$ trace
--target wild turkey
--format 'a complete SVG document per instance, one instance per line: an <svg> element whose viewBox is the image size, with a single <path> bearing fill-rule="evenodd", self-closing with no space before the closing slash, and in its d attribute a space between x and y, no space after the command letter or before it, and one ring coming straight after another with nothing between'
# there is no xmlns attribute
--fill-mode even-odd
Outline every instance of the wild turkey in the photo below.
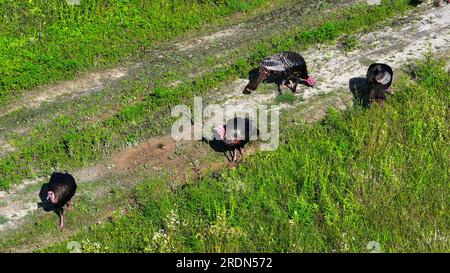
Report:
<svg viewBox="0 0 450 273"><path fill-rule="evenodd" d="M281 76L284 82L284 84L294 92L296 92L298 83L303 82L312 87L316 84L316 80L313 77L309 76L306 63L302 56L294 52L282 52L266 58L261 63L257 76L250 80L249 84L245 88L244 92L250 93L256 90L260 83L265 80L271 75L276 76ZM290 85L292 81L293 86Z"/></svg>
<svg viewBox="0 0 450 273"><path fill-rule="evenodd" d="M231 155L232 159L228 159L232 162L237 162L237 152L239 152L243 159L244 146L252 139L256 139L257 135L257 130L254 126L252 121L248 118L244 118L236 117L236 118L228 120L224 126L219 126L215 128L219 140L223 141Z"/></svg>
<svg viewBox="0 0 450 273"><path fill-rule="evenodd" d="M438 7L442 5L442 2L447 2L445 3L450 4L450 0L434 0L434 4L437 8Z"/></svg>
<svg viewBox="0 0 450 273"><path fill-rule="evenodd" d="M442 2L444 2L448 4L450 4L450 0L434 0L433 2L434 6L438 7L442 5ZM410 0L409 3L409 4L414 5L416 6L424 3L426 1L422 0Z"/></svg>
<svg viewBox="0 0 450 273"><path fill-rule="evenodd" d="M73 176L67 173L56 173L55 171L52 175L48 184L47 200L49 200L55 207L60 217L60 225L61 231L64 230L64 212L63 207L67 204L69 209L72 207L71 200L74 195L76 191L77 187L75 180Z"/></svg>
<svg viewBox="0 0 450 273"><path fill-rule="evenodd" d="M393 94L391 87L393 76L393 70L389 65L380 63L374 63L369 66L366 77L369 87L369 100L371 104L377 102L383 105L386 98L385 93Z"/></svg>

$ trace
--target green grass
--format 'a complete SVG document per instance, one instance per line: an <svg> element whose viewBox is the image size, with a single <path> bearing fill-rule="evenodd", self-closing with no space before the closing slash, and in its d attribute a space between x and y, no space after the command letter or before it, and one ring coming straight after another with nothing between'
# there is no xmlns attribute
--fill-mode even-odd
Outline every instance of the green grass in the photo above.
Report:
<svg viewBox="0 0 450 273"><path fill-rule="evenodd" d="M317 43L331 42L341 35L370 29L373 24L397 15L411 8L406 0L397 0L392 2L387 2L380 6L370 7L363 4L347 8L343 11L337 11L327 16L326 21L312 27L307 30L303 29L273 37L250 46L246 51L247 55L237 58L232 64L218 68L189 80L183 82L175 87L157 86L151 90L146 89L146 82L126 82L128 97L141 96L141 100L136 103L130 103L122 99L124 106L115 114L105 119L88 123L82 123L77 119L69 115L60 115L50 124L39 125L33 130L25 135L14 135L12 144L19 149L0 159L0 189L6 189L26 178L49 175L52 170L59 169L71 170L103 158L113 151L122 148L126 143L142 139L163 132L165 128L170 128L171 118L165 118L173 105L189 102L193 96L204 94L228 81L241 77L246 77L249 70L256 66L263 57L282 50L302 50ZM93 109L85 109L84 116L94 116L93 112L102 110L95 106Z"/></svg>
<svg viewBox="0 0 450 273"><path fill-rule="evenodd" d="M297 99L297 98L294 94L290 93L285 93L278 96L277 95L276 102L281 103L292 103L296 101Z"/></svg>
<svg viewBox="0 0 450 273"><path fill-rule="evenodd" d="M0 225L7 223L8 219L7 221L7 218L2 215L0 215Z"/></svg>
<svg viewBox="0 0 450 273"><path fill-rule="evenodd" d="M157 43L191 30L198 29L206 24L219 21L232 13L241 12L248 12L267 5L271 1L261 0L190 1L174 0L145 1L147 0L129 1L83 0L80 5L69 5L63 0L42 0L26 1L0 0L0 16L2 20L0 28L0 105L6 103L21 90L32 88L39 85L73 77L80 71L93 68L109 66L139 53L143 53Z"/></svg>
<svg viewBox="0 0 450 273"><path fill-rule="evenodd" d="M345 36L342 42L342 49L344 52L348 52L355 49L359 44L359 43L356 37L352 35Z"/></svg>
<svg viewBox="0 0 450 273"><path fill-rule="evenodd" d="M429 56L410 71L409 75L400 76L395 85L396 94L390 97L384 108L377 106L369 108L356 107L344 112L330 109L326 117L316 124L282 127L282 143L275 152L259 152L235 169L225 170L219 178L206 177L175 192L169 190L165 179L150 179L139 185L134 192L137 207L128 214L104 225L96 226L69 239L80 242L84 252L354 252L367 252L367 244L371 241L380 242L382 252L447 252L450 246L448 241L449 221L448 209L450 156L450 122L449 118L450 95L450 75L445 70L445 63L436 61ZM63 243L41 250L47 252L67 252Z"/></svg>

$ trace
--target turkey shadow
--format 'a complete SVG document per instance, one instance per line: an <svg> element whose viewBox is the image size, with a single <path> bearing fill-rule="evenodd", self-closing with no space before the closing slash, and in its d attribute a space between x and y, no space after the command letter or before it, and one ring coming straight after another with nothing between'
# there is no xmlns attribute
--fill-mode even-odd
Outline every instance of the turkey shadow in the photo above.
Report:
<svg viewBox="0 0 450 273"><path fill-rule="evenodd" d="M224 141L220 139L220 136L215 132L211 141L203 137L202 140L202 142L209 144L210 148L216 152L219 153L223 153L227 159L227 160L231 161L232 160L228 157L227 152L230 152L230 149L229 149Z"/></svg>
<svg viewBox="0 0 450 273"><path fill-rule="evenodd" d="M283 83L283 78L281 73L271 73L266 79L261 82L264 83L270 83L268 84L275 83L278 87L281 86ZM248 78L249 82L258 78L259 74L259 67L252 69L248 74ZM251 92L250 92L245 89L244 89L243 93L246 94L251 94Z"/></svg>
<svg viewBox="0 0 450 273"><path fill-rule="evenodd" d="M39 197L41 201L37 204L38 206L38 208L42 208L43 210L47 212L54 211L59 217L59 212L54 204L47 200L48 190L48 184L50 183L46 183L42 185L39 193Z"/></svg>
<svg viewBox="0 0 450 273"><path fill-rule="evenodd" d="M422 0L410 0L408 4L415 7L419 5L424 1Z"/></svg>
<svg viewBox="0 0 450 273"><path fill-rule="evenodd" d="M354 77L356 78L351 78L349 81L349 88L353 95L354 103L356 105L360 105L364 107L368 107L370 103L369 102L369 86L367 81L366 78L360 77Z"/></svg>

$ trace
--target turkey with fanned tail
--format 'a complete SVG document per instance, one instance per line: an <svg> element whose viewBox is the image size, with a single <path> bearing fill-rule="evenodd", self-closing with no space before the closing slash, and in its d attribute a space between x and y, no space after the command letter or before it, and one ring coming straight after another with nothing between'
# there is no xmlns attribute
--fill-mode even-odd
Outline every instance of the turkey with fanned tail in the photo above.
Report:
<svg viewBox="0 0 450 273"><path fill-rule="evenodd" d="M250 93L256 90L261 82L265 80L270 76L281 76L284 84L294 92L296 92L299 83L303 82L312 87L316 84L316 80L311 76L309 76L306 63L303 57L299 53L285 51L266 58L261 62L257 76L250 80L244 91L246 93Z"/></svg>

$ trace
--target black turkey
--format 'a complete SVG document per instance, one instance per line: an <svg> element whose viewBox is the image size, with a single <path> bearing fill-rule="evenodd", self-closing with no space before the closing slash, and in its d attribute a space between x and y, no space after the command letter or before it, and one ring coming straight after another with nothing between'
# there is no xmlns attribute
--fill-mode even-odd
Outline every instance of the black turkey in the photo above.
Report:
<svg viewBox="0 0 450 273"><path fill-rule="evenodd" d="M48 184L47 200L49 200L55 207L60 217L60 225L61 231L64 230L64 212L63 207L67 204L69 210L72 207L71 200L74 195L76 191L77 187L75 180L73 176L67 173L56 173L55 171L52 175Z"/></svg>
<svg viewBox="0 0 450 273"><path fill-rule="evenodd" d="M385 93L393 94L391 87L392 82L393 78L393 70L389 65L381 63L374 63L369 66L366 77L368 83L369 89L369 100L371 104L377 102L383 104L386 98Z"/></svg>
<svg viewBox="0 0 450 273"><path fill-rule="evenodd" d="M450 0L434 0L434 6L438 7L441 6L443 2L447 2L445 3L450 4Z"/></svg>
<svg viewBox="0 0 450 273"><path fill-rule="evenodd" d="M311 76L309 76L306 63L302 56L294 52L282 52L266 58L261 63L257 76L250 80L249 84L245 88L245 92L250 93L256 90L260 83L265 80L270 76L281 76L284 84L294 92L296 92L297 86L301 81L312 87L316 84L316 80Z"/></svg>
<svg viewBox="0 0 450 273"><path fill-rule="evenodd" d="M228 159L236 164L237 161L237 154L238 150L242 158L243 158L244 147L249 141L257 138L257 130L254 126L252 121L248 118L244 118L236 117L236 118L228 120L224 126L219 126L215 128L219 140L223 141L231 155L231 159Z"/></svg>

